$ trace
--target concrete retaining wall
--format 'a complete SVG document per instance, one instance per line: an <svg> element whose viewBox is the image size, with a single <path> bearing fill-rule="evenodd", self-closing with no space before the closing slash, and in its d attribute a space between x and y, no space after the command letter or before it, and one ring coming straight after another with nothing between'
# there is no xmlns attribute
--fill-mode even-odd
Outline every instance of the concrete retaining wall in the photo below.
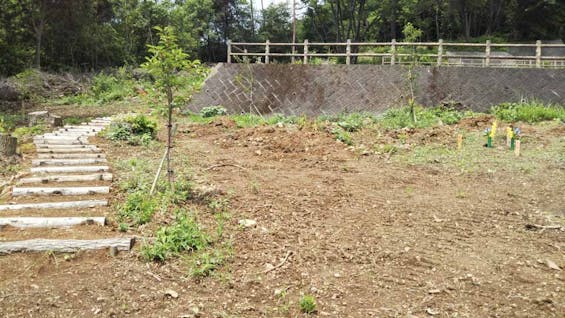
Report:
<svg viewBox="0 0 565 318"><path fill-rule="evenodd" d="M336 65L242 64L219 64L206 81L202 91L195 95L188 108L193 111L197 111L202 107L214 105L224 105L231 113L250 112L317 115L356 111L381 112L390 107L406 104L409 94L409 68L400 66L370 65ZM534 98L549 103L565 104L565 70L451 67L417 67L412 70L415 78L414 83L417 102L426 106L433 106L444 103L458 103L473 110L484 111L496 104Z"/></svg>

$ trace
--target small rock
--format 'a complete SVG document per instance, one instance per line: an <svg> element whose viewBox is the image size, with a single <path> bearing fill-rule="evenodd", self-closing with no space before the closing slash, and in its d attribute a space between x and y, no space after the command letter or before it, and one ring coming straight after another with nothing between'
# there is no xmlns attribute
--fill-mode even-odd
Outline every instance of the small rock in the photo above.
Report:
<svg viewBox="0 0 565 318"><path fill-rule="evenodd" d="M341 274L339 273L334 273L334 277L339 278L341 277Z"/></svg>
<svg viewBox="0 0 565 318"><path fill-rule="evenodd" d="M172 298L178 298L178 296L179 296L177 292L171 289L169 289L164 292L165 296L168 296Z"/></svg>
<svg viewBox="0 0 565 318"><path fill-rule="evenodd" d="M257 225L257 221L256 220L248 219L241 219L243 220L239 220L238 224L241 226L245 227L243 228L255 227Z"/></svg>
<svg viewBox="0 0 565 318"><path fill-rule="evenodd" d="M275 266L269 263L266 263L265 266L265 271L270 271L274 269L275 267Z"/></svg>
<svg viewBox="0 0 565 318"><path fill-rule="evenodd" d="M433 290L429 290L428 293L431 294L437 294L441 293L441 290L439 289L431 289Z"/></svg>
<svg viewBox="0 0 565 318"><path fill-rule="evenodd" d="M546 259L546 265L550 268L556 270L561 271L561 268L554 262L548 259Z"/></svg>
<svg viewBox="0 0 565 318"><path fill-rule="evenodd" d="M39 286L35 284L31 284L30 286L34 289L39 289Z"/></svg>

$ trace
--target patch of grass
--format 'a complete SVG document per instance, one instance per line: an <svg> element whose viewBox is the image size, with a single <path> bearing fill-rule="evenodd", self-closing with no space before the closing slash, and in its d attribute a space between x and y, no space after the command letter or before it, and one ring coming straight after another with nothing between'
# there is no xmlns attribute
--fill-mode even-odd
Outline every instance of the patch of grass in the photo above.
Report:
<svg viewBox="0 0 565 318"><path fill-rule="evenodd" d="M133 192L129 193L125 201L118 209L117 216L117 220L120 224L120 229L122 228L121 224L127 224L135 226L141 225L150 222L158 206L158 201L153 197L149 196L146 191L138 190Z"/></svg>
<svg viewBox="0 0 565 318"><path fill-rule="evenodd" d="M565 107L556 105L546 105L538 101L528 101L530 102L516 103L505 103L491 107L491 111L498 119L509 122L521 121L531 123L550 120L556 120L565 121Z"/></svg>
<svg viewBox="0 0 565 318"><path fill-rule="evenodd" d="M77 117L67 117L63 119L63 123L66 125L77 125L81 124L81 123L89 120L91 118Z"/></svg>
<svg viewBox="0 0 565 318"><path fill-rule="evenodd" d="M130 159L119 161L116 164L115 168L124 172L124 177L120 178L118 185L119 189L123 191L132 192L139 190L143 190L148 191L152 180L152 175L155 173L154 168L150 162L144 159L134 157Z"/></svg>
<svg viewBox="0 0 565 318"><path fill-rule="evenodd" d="M233 255L233 249L231 244L226 244L220 248L213 249L209 248L193 254L187 258L188 270L191 277L196 278L200 278L210 276L215 271L225 264Z"/></svg>
<svg viewBox="0 0 565 318"><path fill-rule="evenodd" d="M376 122L376 118L373 114L367 113L341 113L343 114L329 116L325 115L318 117L317 121L325 121L329 122L334 123L338 126L344 130L348 132L354 132L372 124Z"/></svg>
<svg viewBox="0 0 565 318"><path fill-rule="evenodd" d="M461 119L473 116L476 114L470 111L459 111L452 108L439 106L434 108L426 108L419 106L415 106L416 118L416 123L413 122L410 107L392 108L386 111L378 121L380 125L386 128L398 129L406 127L413 128L422 128L435 126L445 124L449 125L458 123Z"/></svg>
<svg viewBox="0 0 565 318"><path fill-rule="evenodd" d="M238 115L234 115L230 116L235 122L238 128L248 128L257 127L266 124L266 121L264 117L253 114L240 114Z"/></svg>
<svg viewBox="0 0 565 318"><path fill-rule="evenodd" d="M316 311L316 302L314 296L310 295L303 295L299 302L300 309L303 313L310 314L317 312Z"/></svg>
<svg viewBox="0 0 565 318"><path fill-rule="evenodd" d="M193 216L183 209L178 209L175 213L175 221L170 225L162 227L157 231L155 241L149 244L144 244L141 248L141 254L143 258L149 261L164 261L171 257L177 256L182 252L189 252L202 250L210 244L210 237L206 234Z"/></svg>

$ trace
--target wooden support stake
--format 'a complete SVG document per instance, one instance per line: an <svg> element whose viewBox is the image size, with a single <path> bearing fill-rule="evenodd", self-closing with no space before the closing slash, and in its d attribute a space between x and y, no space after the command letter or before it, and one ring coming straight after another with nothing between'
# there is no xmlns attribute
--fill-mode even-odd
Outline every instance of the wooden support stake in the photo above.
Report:
<svg viewBox="0 0 565 318"><path fill-rule="evenodd" d="M520 143L521 143L519 139L518 139L516 140L515 141L515 148L514 150L515 156L520 156Z"/></svg>
<svg viewBox="0 0 565 318"><path fill-rule="evenodd" d="M437 66L441 66L442 65L443 51L443 39L439 39L438 42L438 51L437 62Z"/></svg>
<svg viewBox="0 0 565 318"><path fill-rule="evenodd" d="M346 65L350 65L351 61L351 40L349 39L347 39L346 50Z"/></svg>
<svg viewBox="0 0 565 318"><path fill-rule="evenodd" d="M269 64L270 60L269 53L270 55L270 45L269 47L270 41L268 40L266 40L265 47L265 64Z"/></svg>
<svg viewBox="0 0 565 318"><path fill-rule="evenodd" d="M392 39L391 44L391 59L390 63L391 65L395 65L396 53L396 40L394 39Z"/></svg>
<svg viewBox="0 0 565 318"><path fill-rule="evenodd" d="M536 42L536 57L535 55L536 61L536 67L539 68L542 66L541 63L542 51L541 42L542 41L538 40Z"/></svg>
<svg viewBox="0 0 565 318"><path fill-rule="evenodd" d="M489 66L490 66L491 48L491 40L486 40L485 53L485 61L484 65L488 67Z"/></svg>

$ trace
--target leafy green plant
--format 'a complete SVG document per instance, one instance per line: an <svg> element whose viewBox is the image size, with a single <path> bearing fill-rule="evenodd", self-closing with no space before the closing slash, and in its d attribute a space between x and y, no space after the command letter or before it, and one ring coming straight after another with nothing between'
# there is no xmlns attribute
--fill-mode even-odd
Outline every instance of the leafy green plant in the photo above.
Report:
<svg viewBox="0 0 565 318"><path fill-rule="evenodd" d="M153 119L141 114L129 115L114 120L104 132L103 135L108 139L116 141L120 140L125 141L132 145L147 145L155 137L157 125L157 122Z"/></svg>
<svg viewBox="0 0 565 318"><path fill-rule="evenodd" d="M203 107L200 111L200 115L205 118L226 115L227 111L223 106L219 105L217 106L213 106Z"/></svg>
<svg viewBox="0 0 565 318"><path fill-rule="evenodd" d="M224 264L233 254L233 250L230 245L227 245L222 248L208 249L194 255L188 258L188 266L189 274L194 278L200 278L209 276L216 270Z"/></svg>
<svg viewBox="0 0 565 318"><path fill-rule="evenodd" d="M147 192L142 190L138 190L128 194L125 203L118 208L117 217L117 221L120 223L128 223L132 225L141 225L150 222L158 206L158 202L155 198L148 196Z"/></svg>
<svg viewBox="0 0 565 318"><path fill-rule="evenodd" d="M350 133L349 133L342 128L340 127L334 127L331 131L331 132L337 140L342 142L345 144L350 146L354 144L353 143Z"/></svg>
<svg viewBox="0 0 565 318"><path fill-rule="evenodd" d="M46 130L46 127L42 125L35 125L30 127L24 126L15 128L12 134L15 137L19 139L27 139L37 135L43 134Z"/></svg>
<svg viewBox="0 0 565 318"><path fill-rule="evenodd" d="M300 309L303 313L310 314L317 312L316 311L316 302L314 296L310 295L303 295L299 302Z"/></svg>
<svg viewBox="0 0 565 318"><path fill-rule="evenodd" d="M231 117L239 128L248 128L260 126L265 124L266 122L264 117L249 113L245 113L247 114L232 115Z"/></svg>
<svg viewBox="0 0 565 318"><path fill-rule="evenodd" d="M175 212L175 220L171 225L162 227L157 231L154 243L144 244L141 249L141 253L144 258L149 261L164 261L170 257L177 256L182 252L187 251L198 251L208 246L210 242L210 238L202 229L193 216L188 214L185 210L179 209Z"/></svg>
<svg viewBox="0 0 565 318"><path fill-rule="evenodd" d="M565 107L556 105L546 105L538 101L528 101L530 102L516 103L505 103L494 106L491 108L491 112L499 119L510 122L521 121L532 123L549 120L557 119L565 122Z"/></svg>

